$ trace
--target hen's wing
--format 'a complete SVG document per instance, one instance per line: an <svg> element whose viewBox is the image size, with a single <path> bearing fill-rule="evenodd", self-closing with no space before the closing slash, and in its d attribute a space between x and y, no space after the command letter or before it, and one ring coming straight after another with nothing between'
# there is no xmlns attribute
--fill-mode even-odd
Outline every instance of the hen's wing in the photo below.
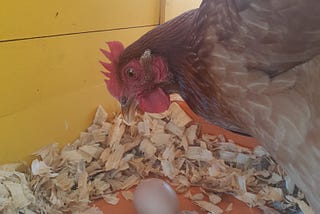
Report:
<svg viewBox="0 0 320 214"><path fill-rule="evenodd" d="M315 0L204 0L199 9L198 26L201 42L198 54L200 58L205 58L210 74L221 94L221 99L234 114L239 124L248 129L275 158L284 168L293 180L305 193L315 210L320 210L320 171L318 165L320 161L320 58L320 1Z"/></svg>
<svg viewBox="0 0 320 214"><path fill-rule="evenodd" d="M203 29L199 29L201 33L208 34L225 47L226 49L240 53L246 56L246 61L248 69L257 69L265 72L272 77L293 67L311 58L320 52L320 0L204 0L201 5L199 11L199 22ZM215 29L209 29L210 27Z"/></svg>

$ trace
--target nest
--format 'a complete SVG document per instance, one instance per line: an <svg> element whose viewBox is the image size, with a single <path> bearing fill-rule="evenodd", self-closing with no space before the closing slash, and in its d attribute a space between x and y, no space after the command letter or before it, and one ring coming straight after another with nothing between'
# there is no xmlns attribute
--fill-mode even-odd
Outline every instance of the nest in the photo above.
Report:
<svg viewBox="0 0 320 214"><path fill-rule="evenodd" d="M176 192L182 194L208 213L220 213L227 212L233 209L232 203L223 211L218 205L222 198L223 194L229 194L244 202L251 207L258 207L266 213L297 213L302 211L306 214L314 213L307 204L303 193L299 191L282 169L264 149L259 146L252 150L240 146L220 135L200 134L200 128L176 103L172 103L168 111L162 114L151 114L137 115L136 121L129 125L124 122L121 115L117 115L112 121L107 121L107 113L99 106L92 124L85 132L80 133L80 137L74 142L65 146L60 151L57 144L49 145L34 153L35 157L30 166L25 165L23 171L17 170L20 164L7 164L0 167L0 213L23 213L27 214L40 213L80 213L89 214L102 213L98 208L90 205L92 201L102 198L108 203L115 205L119 202L119 193L127 200L133 200L131 189L143 179L149 177L160 177L165 179L175 188ZM190 187L199 187L201 191L195 194L190 193ZM183 213L197 213L190 210Z"/></svg>

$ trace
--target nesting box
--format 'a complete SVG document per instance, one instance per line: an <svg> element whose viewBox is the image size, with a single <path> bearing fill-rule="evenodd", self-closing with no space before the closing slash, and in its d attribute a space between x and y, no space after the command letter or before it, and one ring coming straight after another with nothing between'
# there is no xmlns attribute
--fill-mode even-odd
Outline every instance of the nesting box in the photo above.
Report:
<svg viewBox="0 0 320 214"><path fill-rule="evenodd" d="M65 0L47 1L40 0L18 1L3 1L0 10L0 82L0 104L0 164L21 162L25 161L30 162L31 155L42 147L57 142L60 148L78 138L80 132L85 130L91 123L98 105L102 105L110 119L119 112L119 103L107 92L101 72L102 68L98 62L105 59L98 49L104 48L106 41L118 40L127 45L134 41L149 30L188 9L198 6L201 1L157 0L140 0L132 1L128 0L110 1L94 0L90 1L78 0L63 1ZM110 206L100 201L95 204L107 211L115 213L134 213L132 202L123 201L117 206ZM241 208L246 209L244 204L234 201L228 197L229 202L235 202L235 208L231 213L242 213ZM184 208L196 209L189 201L181 198ZM209 130L207 125L202 128ZM203 122L198 117L199 123Z"/></svg>

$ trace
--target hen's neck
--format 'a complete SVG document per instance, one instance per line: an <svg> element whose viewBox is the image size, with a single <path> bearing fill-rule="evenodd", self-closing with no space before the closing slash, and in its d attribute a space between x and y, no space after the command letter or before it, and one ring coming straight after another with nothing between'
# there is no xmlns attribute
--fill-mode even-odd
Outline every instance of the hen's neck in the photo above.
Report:
<svg viewBox="0 0 320 214"><path fill-rule="evenodd" d="M212 123L227 129L242 133L244 132L235 121L231 113L226 111L227 108L224 105L219 92L215 85L214 81L210 75L205 62L205 55L209 55L211 50L211 46L204 52L203 36L202 32L204 28L201 21L205 21L199 15L197 10L193 10L182 15L156 28L145 35L133 44L127 48L129 52L137 54L136 57L139 57L146 49L150 49L153 54L160 55L167 61L168 69L168 80L160 86L169 94L174 93L178 93L186 102L195 113ZM201 54L198 53L201 48Z"/></svg>
<svg viewBox="0 0 320 214"><path fill-rule="evenodd" d="M189 46L191 42L192 38L192 32L194 32L194 21L197 16L197 9L185 13L155 28L144 35L125 49L125 50L121 55L119 61L119 66L124 65L130 61L134 58L139 59L142 54L148 49L151 50L151 54L161 56L168 60L168 65L172 64L176 60L182 57L186 50L191 48Z"/></svg>

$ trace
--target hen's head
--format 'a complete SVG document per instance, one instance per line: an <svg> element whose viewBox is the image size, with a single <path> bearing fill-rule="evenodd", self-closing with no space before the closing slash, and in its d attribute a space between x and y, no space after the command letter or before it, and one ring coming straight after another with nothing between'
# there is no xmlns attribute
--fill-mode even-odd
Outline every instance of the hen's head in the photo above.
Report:
<svg viewBox="0 0 320 214"><path fill-rule="evenodd" d="M125 50L123 45L120 42L115 41L111 42L107 42L110 51L100 49L110 62L111 63L100 62L108 72L103 72L107 78L105 81L109 92L121 103L122 111L127 121L131 121L137 107L145 112L158 113L165 111L169 106L170 102L169 95L165 93L160 86L162 82L166 81L168 75L166 62L162 57L153 55L150 50L145 50L141 56L130 59L123 59L122 55Z"/></svg>

